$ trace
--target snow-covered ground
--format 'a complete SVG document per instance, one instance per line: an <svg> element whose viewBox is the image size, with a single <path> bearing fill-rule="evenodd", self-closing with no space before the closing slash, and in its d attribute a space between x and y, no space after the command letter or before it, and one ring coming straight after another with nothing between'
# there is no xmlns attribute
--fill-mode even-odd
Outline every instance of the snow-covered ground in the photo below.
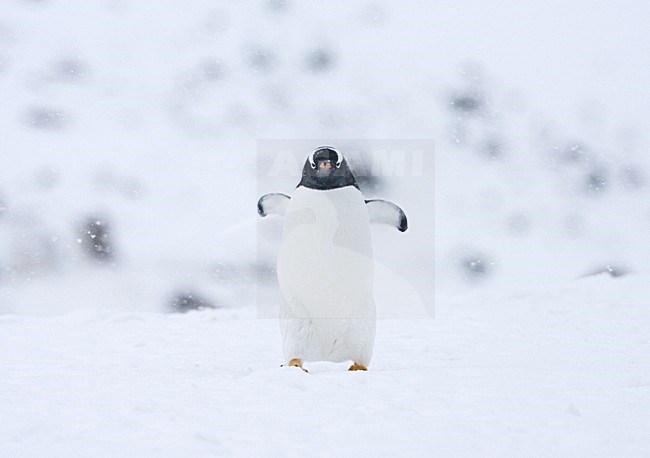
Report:
<svg viewBox="0 0 650 458"><path fill-rule="evenodd" d="M650 310L641 299L649 295L649 277L633 276L617 280L604 275L578 280L559 288L519 295L472 295L439 301L435 320L380 320L374 360L368 373L346 372L346 364L311 364L308 374L294 368L281 368L279 331L276 320L256 319L254 307L180 314L81 312L49 318L0 316L0 455L13 457L56 456L211 456L220 454L255 456L647 456L650 452L650 343L647 331L650 325Z"/></svg>

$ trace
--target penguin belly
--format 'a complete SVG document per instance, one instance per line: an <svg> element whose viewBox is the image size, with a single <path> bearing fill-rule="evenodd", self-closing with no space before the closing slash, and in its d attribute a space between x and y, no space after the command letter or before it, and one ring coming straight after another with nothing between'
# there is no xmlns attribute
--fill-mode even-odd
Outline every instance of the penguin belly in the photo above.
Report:
<svg viewBox="0 0 650 458"><path fill-rule="evenodd" d="M283 298L280 309L280 318L284 355L287 361L296 358L306 361L325 361L340 362L349 360L367 367L371 359L375 333L376 317L373 293L373 277L374 273L369 214L361 193L354 185L330 190L318 190L302 187L296 189L287 207L282 239L277 266L278 279Z"/></svg>

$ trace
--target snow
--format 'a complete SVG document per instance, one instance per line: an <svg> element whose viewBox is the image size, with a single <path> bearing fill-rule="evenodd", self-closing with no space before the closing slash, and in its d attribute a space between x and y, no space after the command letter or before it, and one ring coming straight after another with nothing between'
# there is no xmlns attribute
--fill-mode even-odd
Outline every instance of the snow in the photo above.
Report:
<svg viewBox="0 0 650 458"><path fill-rule="evenodd" d="M144 2L119 0L14 0L3 3L0 33L0 456L372 455L649 456L650 168L647 121L650 117L650 3L593 1L411 2L392 0L310 2L274 0L228 3L209 0ZM255 202L266 192L292 193L305 156L322 143L338 147L359 171L363 154L372 174L384 151L423 152L421 177L411 169L362 184L365 198L391 199L407 212L410 229L402 234L389 227L372 227L376 267L375 290L379 319L374 359L368 373L347 373L344 365L311 364L309 374L282 367L274 266L282 219L257 217ZM112 256L99 261L88 254L88 222L98 220L108 228ZM170 313L183 297L218 308L184 314Z"/></svg>
<svg viewBox="0 0 650 458"><path fill-rule="evenodd" d="M368 373L346 371L346 364L315 363L307 366L309 373L282 367L278 321L256 318L254 307L175 314L83 312L40 318L11 315L0 316L0 456L185 456L235 455L246 456L397 456L641 456L650 453L650 421L650 344L647 333L650 311L639 298L647 297L649 278L635 275L616 280L602 274L572 282L564 287L518 295L478 294L437 300L436 319L380 319L374 360Z"/></svg>

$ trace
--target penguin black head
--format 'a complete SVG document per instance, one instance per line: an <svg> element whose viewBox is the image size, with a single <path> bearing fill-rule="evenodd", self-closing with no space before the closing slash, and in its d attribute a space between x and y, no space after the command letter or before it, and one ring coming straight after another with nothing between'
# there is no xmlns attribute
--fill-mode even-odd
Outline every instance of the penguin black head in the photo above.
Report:
<svg viewBox="0 0 650 458"><path fill-rule="evenodd" d="M332 147L327 146L323 146L318 148L312 153L308 157L303 168L301 182L297 185L313 189L322 190L327 190L351 186L359 188L355 178L342 154Z"/></svg>

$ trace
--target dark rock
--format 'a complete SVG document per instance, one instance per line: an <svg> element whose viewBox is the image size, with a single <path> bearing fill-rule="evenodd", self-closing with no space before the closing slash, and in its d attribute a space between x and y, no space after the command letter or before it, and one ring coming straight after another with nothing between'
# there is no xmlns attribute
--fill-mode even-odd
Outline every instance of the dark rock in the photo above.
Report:
<svg viewBox="0 0 650 458"><path fill-rule="evenodd" d="M598 168L591 171L585 178L585 186L586 190L589 194L596 195L601 194L607 191L609 183L608 178L607 170L602 168Z"/></svg>
<svg viewBox="0 0 650 458"><path fill-rule="evenodd" d="M275 65L275 57L271 51L265 48L261 47L255 47L250 49L247 55L247 62L252 69L256 73L268 73L272 70Z"/></svg>
<svg viewBox="0 0 650 458"><path fill-rule="evenodd" d="M56 78L62 81L75 82L84 78L87 74L87 67L84 61L77 57L71 57L69 58L65 58L55 63L54 69L55 69Z"/></svg>
<svg viewBox="0 0 650 458"><path fill-rule="evenodd" d="M334 64L334 59L332 53L327 50L328 49L320 48L309 52L306 58L306 66L309 71L316 73L321 72L325 72L331 70Z"/></svg>
<svg viewBox="0 0 650 458"><path fill-rule="evenodd" d="M502 141L497 138L488 139L480 146L479 151L482 156L487 159L492 160L498 160L503 158L505 154L505 148Z"/></svg>
<svg viewBox="0 0 650 458"><path fill-rule="evenodd" d="M174 294L169 302L169 307L172 312L183 313L193 310L213 309L218 307L215 303L207 298L190 290L184 290Z"/></svg>
<svg viewBox="0 0 650 458"><path fill-rule="evenodd" d="M459 92L451 96L449 104L450 108L454 111L469 114L477 114L483 110L484 106L484 101L482 96L477 92L471 90L469 91Z"/></svg>
<svg viewBox="0 0 650 458"><path fill-rule="evenodd" d="M80 235L78 240L87 256L92 259L101 263L114 261L114 249L113 242L110 231L110 225L105 217L92 216L94 217L88 217L79 229Z"/></svg>
<svg viewBox="0 0 650 458"><path fill-rule="evenodd" d="M606 264L603 266L599 266L592 270L584 276L593 276L597 275L606 274L613 278L617 278L622 277L631 273L630 269L626 265L614 264Z"/></svg>
<svg viewBox="0 0 650 458"><path fill-rule="evenodd" d="M32 107L27 112L25 118L26 124L31 128L42 130L49 130L53 131L57 130L61 130L65 128L67 124L67 119L63 112L57 110L44 107Z"/></svg>
<svg viewBox="0 0 650 458"><path fill-rule="evenodd" d="M494 272L494 266L495 264L490 257L482 253L476 253L472 254L468 254L462 257L459 262L459 267L461 274L466 280L474 282L475 281L479 281L489 278Z"/></svg>

